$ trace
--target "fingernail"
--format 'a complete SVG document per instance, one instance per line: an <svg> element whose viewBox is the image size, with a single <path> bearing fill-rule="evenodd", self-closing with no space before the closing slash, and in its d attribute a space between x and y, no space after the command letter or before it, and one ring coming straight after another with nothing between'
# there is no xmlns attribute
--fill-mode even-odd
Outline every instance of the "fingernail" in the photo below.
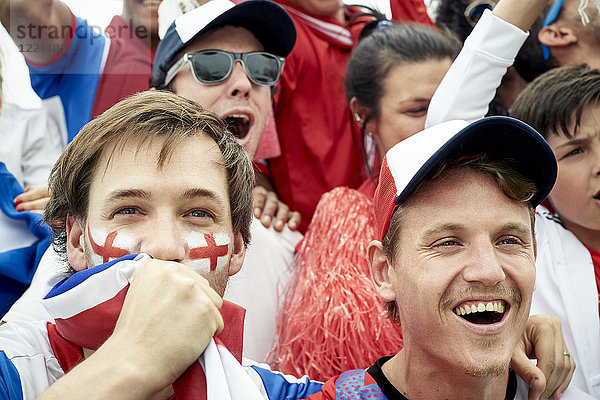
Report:
<svg viewBox="0 0 600 400"><path fill-rule="evenodd" d="M259 217L261 213L261 209L259 208L255 208L254 210L254 214L257 218Z"/></svg>
<svg viewBox="0 0 600 400"><path fill-rule="evenodd" d="M281 229L285 226L284 225L283 221L278 221L276 223L276 227L279 229Z"/></svg>
<svg viewBox="0 0 600 400"><path fill-rule="evenodd" d="M23 201L20 197L16 197L13 201L15 205L17 205L23 202Z"/></svg>
<svg viewBox="0 0 600 400"><path fill-rule="evenodd" d="M271 222L271 217L269 216L263 216L262 218L262 222L265 224L270 224Z"/></svg>
<svg viewBox="0 0 600 400"><path fill-rule="evenodd" d="M18 205L14 208L18 211L24 211L25 209L22 205Z"/></svg>

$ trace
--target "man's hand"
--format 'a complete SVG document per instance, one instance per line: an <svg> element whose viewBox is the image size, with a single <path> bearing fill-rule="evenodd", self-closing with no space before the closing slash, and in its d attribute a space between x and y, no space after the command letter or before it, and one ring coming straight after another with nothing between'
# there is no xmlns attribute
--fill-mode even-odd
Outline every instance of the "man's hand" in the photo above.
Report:
<svg viewBox="0 0 600 400"><path fill-rule="evenodd" d="M50 387L43 395L42 399L79 399L83 400L108 398L131 399L147 398L168 388L202 353L212 337L223 330L223 321L219 310L222 305L222 298L209 286L209 282L187 266L174 262L155 260L147 260L137 269L127 294L113 334L97 351Z"/></svg>
<svg viewBox="0 0 600 400"><path fill-rule="evenodd" d="M253 189L253 202L254 216L259 219L265 227L269 228L275 216L274 227L276 231L281 232L287 223L290 230L296 230L298 227L302 216L297 211L290 211L289 207L278 199L277 195L271 191L267 191L263 186L258 186Z"/></svg>
<svg viewBox="0 0 600 400"><path fill-rule="evenodd" d="M25 192L19 195L14 199L15 209L18 211L30 211L44 214L45 207L49 200L50 196L50 192L47 186L34 188L30 187L25 188Z"/></svg>
<svg viewBox="0 0 600 400"><path fill-rule="evenodd" d="M564 355L568 350L564 341L559 318L542 315L535 315L529 317L525 332L514 353L511 361L512 369L530 386L528 399L545 399L551 396L558 400L569 384L575 369L575 364L571 356ZM529 359L536 357L538 361L536 367Z"/></svg>

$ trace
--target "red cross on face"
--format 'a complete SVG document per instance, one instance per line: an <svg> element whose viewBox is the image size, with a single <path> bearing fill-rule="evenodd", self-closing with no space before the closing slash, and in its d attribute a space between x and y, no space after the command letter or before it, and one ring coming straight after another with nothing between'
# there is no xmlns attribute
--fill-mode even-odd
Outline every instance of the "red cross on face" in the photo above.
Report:
<svg viewBox="0 0 600 400"><path fill-rule="evenodd" d="M211 234L204 234L205 239L207 243L207 246L201 247L191 248L189 258L193 260L206 258L210 259L210 271L216 270L218 257L228 255L229 251L229 244L221 245L217 245L213 235Z"/></svg>
<svg viewBox="0 0 600 400"><path fill-rule="evenodd" d="M92 249L95 253L103 258L103 263L107 262L112 258L119 258L131 253L127 250L116 247L113 247L113 243L117 235L117 231L110 232L106 238L103 247L94 242L90 229L88 224L88 235Z"/></svg>

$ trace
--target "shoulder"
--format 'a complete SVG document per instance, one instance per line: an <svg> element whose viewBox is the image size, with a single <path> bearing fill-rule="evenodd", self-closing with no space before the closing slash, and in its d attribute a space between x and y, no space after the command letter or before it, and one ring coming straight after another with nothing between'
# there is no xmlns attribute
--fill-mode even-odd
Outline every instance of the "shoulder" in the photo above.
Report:
<svg viewBox="0 0 600 400"><path fill-rule="evenodd" d="M5 324L0 329L0 393L6 398L34 398L39 395L48 387L64 374L53 352L49 342L46 327L47 322L31 322L19 321ZM21 397L15 397L15 393L20 393Z"/></svg>

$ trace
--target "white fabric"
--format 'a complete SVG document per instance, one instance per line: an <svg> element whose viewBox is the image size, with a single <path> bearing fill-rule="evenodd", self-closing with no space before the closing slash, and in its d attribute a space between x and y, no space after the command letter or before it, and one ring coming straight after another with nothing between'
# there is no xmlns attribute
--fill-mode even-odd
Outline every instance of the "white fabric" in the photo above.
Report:
<svg viewBox="0 0 600 400"><path fill-rule="evenodd" d="M25 292L13 305L6 314L2 317L2 321L6 322L21 321L53 321L53 319L42 305L41 300L50 290L51 288L67 276L66 269L66 264L61 263L57 254L51 245L46 251L39 262L37 270L29 287Z"/></svg>
<svg viewBox="0 0 600 400"><path fill-rule="evenodd" d="M19 373L21 388L23 392L23 399L33 399L37 397L64 374L51 348L47 335L46 322L21 322L6 324L0 327L0 348L16 368Z"/></svg>
<svg viewBox="0 0 600 400"><path fill-rule="evenodd" d="M536 229L538 246L536 288L533 299L531 314L544 314L557 316L561 321L564 336L568 348L577 365L571 384L591 394L596 398L600 398L600 321L598 305L598 290L596 286L594 267L589 251L585 247L572 233L563 227L558 218L543 207L537 207L536 212Z"/></svg>
<svg viewBox="0 0 600 400"><path fill-rule="evenodd" d="M540 206L537 210L536 232L538 239L536 290L533 297L532 314L542 313L560 318L566 343L577 365L572 381L563 398L583 399L591 397L582 392L590 393L596 398L600 398L600 335L597 290L595 286L594 270L589 252L570 232L548 217L547 210ZM463 49L437 90L429 106L427 124L431 125L443 122L448 118L461 118L473 121L483 117L506 70L519 49L504 39L511 38L517 43L523 43L525 36L516 34L515 27L486 12L468 39Z"/></svg>
<svg viewBox="0 0 600 400"><path fill-rule="evenodd" d="M162 39L169 27L177 17L194 9L200 6L202 4L197 0L163 0L158 8L158 16L159 32L158 32L160 39Z"/></svg>
<svg viewBox="0 0 600 400"><path fill-rule="evenodd" d="M389 170L394 180L396 191L396 196L401 194L419 171L432 156L453 137L461 130L469 125L467 121L454 120L437 124L425 130L411 136L392 147L385 155L385 159Z"/></svg>
<svg viewBox="0 0 600 400"><path fill-rule="evenodd" d="M266 229L258 219L253 218L251 227L252 241L246 252L246 256L242 269L235 275L230 278L224 298L245 308L246 314L244 332L244 357L258 361L264 361L275 341L275 322L279 296L291 273L289 266L293 258L296 244L304 237L298 232L290 231L287 227L280 234L271 227Z"/></svg>
<svg viewBox="0 0 600 400"><path fill-rule="evenodd" d="M495 89L499 86L507 68L511 66L520 48L527 38L529 34L494 16L490 11L486 10L481 19L465 42L464 46L432 98L430 104L425 127L428 128L446 121L461 119L472 122L481 118L487 113L489 104L495 95Z"/></svg>
<svg viewBox="0 0 600 400"><path fill-rule="evenodd" d="M0 25L0 49L3 81L2 86L3 102L14 104L24 109L38 109L42 106L40 99L34 91L31 86L29 71L23 56L5 28L1 23Z"/></svg>
<svg viewBox="0 0 600 400"><path fill-rule="evenodd" d="M212 0L199 7L178 17L175 23L175 28L179 36L183 43L186 43L199 32L202 28L210 23L218 16L235 6L235 4L228 0Z"/></svg>
<svg viewBox="0 0 600 400"><path fill-rule="evenodd" d="M4 162L7 168L24 187L29 186L37 187L47 185L47 180L52 167L62 151L62 140L57 126L48 116L46 110L42 108L35 110L26 110L8 103L3 103L0 112L0 161Z"/></svg>

